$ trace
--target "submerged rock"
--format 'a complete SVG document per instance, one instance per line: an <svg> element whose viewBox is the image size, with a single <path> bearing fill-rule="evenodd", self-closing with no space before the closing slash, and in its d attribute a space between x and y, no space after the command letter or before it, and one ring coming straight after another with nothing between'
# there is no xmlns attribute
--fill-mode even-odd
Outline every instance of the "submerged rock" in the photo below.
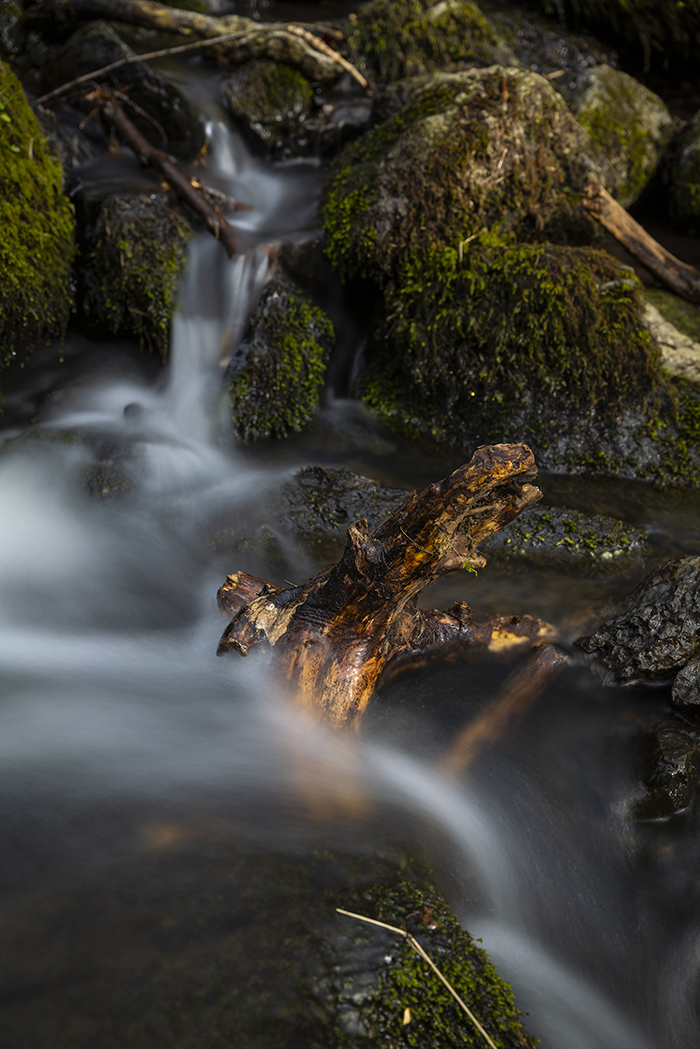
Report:
<svg viewBox="0 0 700 1049"><path fill-rule="evenodd" d="M579 639L576 643L587 652L593 654L605 668L604 681L610 685L670 681L700 653L700 557L693 555L669 561L655 569L627 598L619 611L590 636ZM684 692L683 704L688 705L688 695Z"/></svg>
<svg viewBox="0 0 700 1049"><path fill-rule="evenodd" d="M265 288L246 334L228 368L229 392L235 428L243 441L285 436L291 432L298 432L313 416L318 406L326 368L335 338L331 321L311 300L309 296L284 276L277 276Z"/></svg>
<svg viewBox="0 0 700 1049"><path fill-rule="evenodd" d="M695 734L683 728L679 723L664 720L648 734L646 742L646 754L644 776L647 793L632 806L632 816L638 819L655 819L666 818L685 808L690 802L700 777L700 742Z"/></svg>
<svg viewBox="0 0 700 1049"><path fill-rule="evenodd" d="M385 1049L398 1044L427 1049L483 1045L482 1039L434 973L395 933L337 914L338 907L410 930L502 1049L535 1049L509 985L498 976L485 951L459 925L425 865L395 850L354 853L325 849L306 854L281 848L252 851L240 838L240 830L217 815L146 823L133 829L134 846L116 862L98 864L34 892L16 895L0 909L0 928L5 949L0 964L0 988L13 1005L4 1020L5 1038L17 1049L49 1044L57 1049L119 1049L172 1049L207 1045L207 1049L358 1049L373 1043Z"/></svg>
<svg viewBox="0 0 700 1049"><path fill-rule="evenodd" d="M374 529L412 494L408 491L390 487L343 467L309 466L298 471L266 504L262 523L255 523L249 512L227 529L221 529L213 545L234 552L271 549L286 534L317 559L339 557L344 545L348 526L358 519L366 519L370 529ZM527 511L479 545L490 567L545 569L578 575L623 575L639 571L651 553L645 533L610 517L585 514L560 508L538 508Z"/></svg>
<svg viewBox="0 0 700 1049"><path fill-rule="evenodd" d="M343 280L358 274L384 283L403 268L408 274L437 250L449 246L460 252L486 227L514 234L521 240L548 239L563 243L586 243L599 235L580 205L579 194L589 176L599 172L588 153L589 137L548 81L538 75L513 68L494 66L462 73L441 74L406 85L406 103L387 120L344 149L330 169L323 205L328 257ZM465 250L468 259L480 245Z"/></svg>
<svg viewBox="0 0 700 1049"><path fill-rule="evenodd" d="M632 77L605 64L600 64L591 69L578 85L570 104L573 113L591 135L591 150L603 173L602 181L610 193L627 209L636 201L652 177L674 130L674 122L664 102L655 94Z"/></svg>
<svg viewBox="0 0 700 1049"><path fill-rule="evenodd" d="M700 231L700 112L698 112L679 138L670 173L669 206L671 217L676 223L683 227L685 232L692 234Z"/></svg>
<svg viewBox="0 0 700 1049"><path fill-rule="evenodd" d="M100 81L113 88L121 88L128 100L124 105L128 117L154 146L186 159L194 158L204 144L204 130L198 119L176 87L145 62L133 61L105 75ZM97 20L82 26L68 40L44 73L44 86L47 91L83 75L135 54L121 39L109 23ZM92 112L93 104L86 100L75 102L86 113ZM157 125L163 129L166 137L165 143ZM138 108L146 112L146 117L139 113ZM87 86L82 94L88 94Z"/></svg>
<svg viewBox="0 0 700 1049"><path fill-rule="evenodd" d="M390 81L440 70L451 71L473 66L488 66L496 63L509 65L514 63L513 52L475 3L465 0L441 0L435 3L430 0L373 0L361 8L357 17L348 27L347 39L361 69L380 81Z"/></svg>
<svg viewBox="0 0 700 1049"><path fill-rule="evenodd" d="M0 370L13 359L30 351L33 344L63 336L68 319L71 303L70 273L73 260L74 217L72 207L63 192L63 174L59 160L52 150L16 78L7 64L0 62L0 277Z"/></svg>
<svg viewBox="0 0 700 1049"><path fill-rule="evenodd" d="M102 204L93 224L86 229L82 248L81 289L83 311L91 323L111 334L130 335L150 349L163 355L167 355L170 321L176 305L178 281L186 260L187 245L193 234L192 228L179 207L171 204L165 196L156 193L148 195L122 195L109 197Z"/></svg>

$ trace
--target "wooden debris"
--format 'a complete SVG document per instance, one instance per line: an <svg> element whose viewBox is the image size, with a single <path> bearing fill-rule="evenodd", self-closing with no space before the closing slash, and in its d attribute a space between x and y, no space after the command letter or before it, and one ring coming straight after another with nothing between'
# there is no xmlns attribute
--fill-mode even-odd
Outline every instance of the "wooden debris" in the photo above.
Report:
<svg viewBox="0 0 700 1049"><path fill-rule="evenodd" d="M254 59L267 59L295 66L311 80L328 83L335 82L342 71L349 72L365 89L369 87L364 76L349 62L306 27L281 23L258 23L252 19L236 15L218 17L170 7L148 0L42 0L25 13L27 26L49 22L68 27L84 20L104 19L187 36L205 41L207 46L207 57L215 61L238 64ZM324 31L324 35L336 38L337 33Z"/></svg>
<svg viewBox="0 0 700 1049"><path fill-rule="evenodd" d="M221 241L230 258L240 253L236 232L228 223L219 209L206 200L204 196L178 168L176 164L166 153L151 146L125 114L113 92L100 89L87 96L88 100L96 104L106 119L135 153L143 165L153 167L177 193L205 222L210 231Z"/></svg>
<svg viewBox="0 0 700 1049"><path fill-rule="evenodd" d="M477 550L479 543L541 498L541 492L530 483L537 477L533 454L525 445L497 445L478 448L471 460L448 477L411 496L371 533L365 521L357 521L349 527L343 557L304 585L290 588L276 587L241 572L229 576L219 593L220 608L233 617L219 644L218 655L233 651L243 655L262 643L275 649L276 662L303 706L336 725L359 721L386 667L431 652L460 649L485 655L523 649L538 643L552 631L548 624L529 617L493 617L475 624L468 604L458 604L444 613L418 609L417 598L427 584L458 568L472 572L486 563Z"/></svg>
<svg viewBox="0 0 700 1049"><path fill-rule="evenodd" d="M679 260L654 240L604 188L599 182L591 181L583 189L582 202L587 211L625 247L628 252L674 292L691 302L700 303L700 272L693 267Z"/></svg>

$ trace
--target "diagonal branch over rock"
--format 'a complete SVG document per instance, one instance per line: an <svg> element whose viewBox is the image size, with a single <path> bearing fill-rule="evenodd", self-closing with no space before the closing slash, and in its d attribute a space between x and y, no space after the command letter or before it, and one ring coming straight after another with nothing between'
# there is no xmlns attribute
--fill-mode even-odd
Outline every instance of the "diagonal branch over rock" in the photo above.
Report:
<svg viewBox="0 0 700 1049"><path fill-rule="evenodd" d="M453 570L482 568L486 561L478 552L479 543L540 499L541 491L532 484L537 473L532 452L525 445L495 445L478 448L471 460L446 478L411 496L371 533L364 519L350 525L342 559L302 586L281 589L241 572L229 576L219 592L220 608L234 617L221 638L218 655L233 650L245 656L253 646L266 643L273 647L283 672L305 706L337 725L360 718L385 668L433 649L466 648L485 653L533 644L550 631L548 625L533 619L492 617L478 624L472 620L470 605L460 603L445 612L420 610L416 601L426 585Z"/></svg>

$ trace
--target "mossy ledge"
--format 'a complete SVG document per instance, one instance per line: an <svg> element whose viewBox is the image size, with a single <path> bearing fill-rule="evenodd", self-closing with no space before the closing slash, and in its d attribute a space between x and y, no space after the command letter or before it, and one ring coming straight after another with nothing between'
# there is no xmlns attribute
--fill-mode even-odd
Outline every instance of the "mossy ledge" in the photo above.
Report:
<svg viewBox="0 0 700 1049"><path fill-rule="evenodd" d="M235 428L244 443L270 437L280 438L301 430L312 418L318 407L326 368L335 339L332 322L311 300L309 296L281 274L266 286L245 338L233 359L229 373L229 395Z"/></svg>
<svg viewBox="0 0 700 1049"><path fill-rule="evenodd" d="M386 288L384 311L377 330L364 382L364 400L384 418L414 416L417 430L449 444L460 442L465 430L484 434L504 425L516 415L531 415L534 402L546 403L549 410L593 409L606 412L648 404L661 380L660 355L643 323L638 280L607 254L591 248L570 248L547 244L517 244L513 238L485 232L476 237L462 257L456 248L443 248L421 261L404 261L396 280Z"/></svg>
<svg viewBox="0 0 700 1049"><path fill-rule="evenodd" d="M74 218L72 206L62 191L63 173L16 78L6 63L0 62L0 282L0 368L29 351L33 344L63 336L71 307L70 274L73 257Z"/></svg>

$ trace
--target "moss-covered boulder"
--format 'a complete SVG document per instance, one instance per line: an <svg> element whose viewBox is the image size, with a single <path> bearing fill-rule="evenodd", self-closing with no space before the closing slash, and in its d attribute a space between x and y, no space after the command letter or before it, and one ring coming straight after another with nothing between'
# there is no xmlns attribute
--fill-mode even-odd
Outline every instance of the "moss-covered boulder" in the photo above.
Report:
<svg viewBox="0 0 700 1049"><path fill-rule="evenodd" d="M605 64L593 67L580 83L571 101L572 112L591 135L591 149L602 170L604 183L609 192L626 208L636 201L654 173L664 150L673 133L673 120L664 102L655 94L632 77Z"/></svg>
<svg viewBox="0 0 700 1049"><path fill-rule="evenodd" d="M298 70L284 64L265 60L249 62L238 69L224 86L224 96L231 113L257 141L263 143L270 152L275 152L282 141L296 132L300 121L304 121L312 112L314 91L306 77Z"/></svg>
<svg viewBox="0 0 700 1049"><path fill-rule="evenodd" d="M659 354L643 322L639 283L610 256L591 248L571 248L545 244L516 244L513 239L486 232L475 239L461 258L458 247L442 248L421 261L407 260L386 292L386 302L364 383L364 398L382 417L407 430L463 448L499 432L525 426L546 431L556 412L607 411L646 403L659 379Z"/></svg>
<svg viewBox="0 0 700 1049"><path fill-rule="evenodd" d="M700 229L700 111L684 130L678 141L675 157L671 167L670 178L669 207L671 218L688 233L697 233Z"/></svg>
<svg viewBox="0 0 700 1049"><path fill-rule="evenodd" d="M0 368L38 342L62 335L68 320L71 302L69 280L74 251L73 246L74 217L72 207L62 191L63 173L57 157L53 154L17 79L7 64L0 62L0 261Z"/></svg>
<svg viewBox="0 0 700 1049"><path fill-rule="evenodd" d="M196 115L176 86L144 62L131 61L100 78L101 83L114 88L120 87L134 105L124 104L129 118L153 145L185 159L192 159L204 145L204 129ZM122 40L109 23L97 20L81 26L68 40L44 72L44 87L47 91L88 73L128 57L135 57L135 52ZM93 104L85 100L74 102L88 114L93 108ZM162 129L166 137L165 143L158 126Z"/></svg>
<svg viewBox="0 0 700 1049"><path fill-rule="evenodd" d="M103 202L93 223L86 229L81 251L82 258L80 290L82 308L89 322L106 333L132 337L148 348L165 356L167 352L170 321L176 305L179 278L186 261L187 245L193 234L192 228L179 207L160 194L145 195L114 195Z"/></svg>
<svg viewBox="0 0 700 1049"><path fill-rule="evenodd" d="M452 71L474 66L486 66L496 63L509 65L514 63L513 52L476 5L468 0L440 0L436 3L426 0L373 0L361 8L356 20L351 22L348 32L348 42L363 70L380 81L390 81L440 70Z"/></svg>
<svg viewBox="0 0 700 1049"><path fill-rule="evenodd" d="M548 81L539 75L513 68L493 67L454 74L439 74L408 87L408 101L393 116L344 149L331 168L323 205L328 257L343 280L358 274L385 282L404 264L431 256L437 249L448 245L471 256L476 251L471 242L481 229L493 227L514 232L521 241L546 238L565 243L586 243L598 234L580 206L579 193L590 173L599 171L588 155L589 137Z"/></svg>
<svg viewBox="0 0 700 1049"><path fill-rule="evenodd" d="M229 392L235 428L242 440L247 442L270 437L283 437L292 432L299 432L314 415L318 406L326 368L334 342L334 331L330 320L311 300L308 295L283 276L278 276L267 285L244 338L229 367Z"/></svg>

